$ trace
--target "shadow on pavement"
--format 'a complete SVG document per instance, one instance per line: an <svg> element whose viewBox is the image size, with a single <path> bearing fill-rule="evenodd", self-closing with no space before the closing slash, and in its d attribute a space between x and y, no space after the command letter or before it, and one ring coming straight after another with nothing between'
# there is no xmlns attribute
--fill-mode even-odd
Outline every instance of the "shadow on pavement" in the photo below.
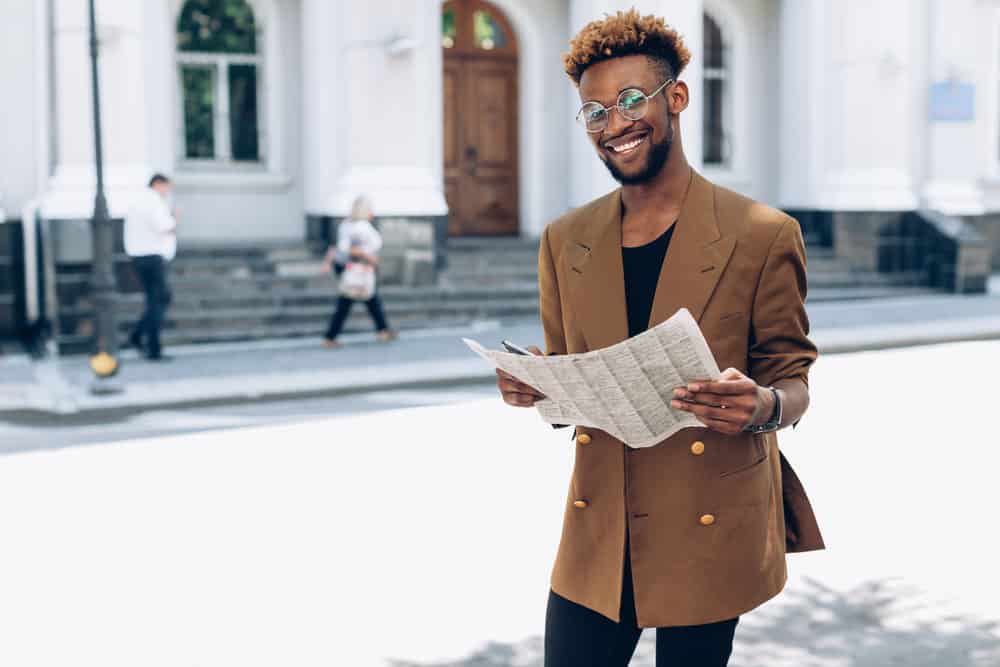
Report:
<svg viewBox="0 0 1000 667"><path fill-rule="evenodd" d="M935 613L936 603L920 591L895 580L869 582L847 592L833 590L812 579L808 579L787 590L779 600L742 619L737 632L736 645L729 667L891 667L895 665L910 667L995 667L1000 664L1000 622L942 612ZM515 644L490 643L467 657L456 661L425 663L390 661L391 667L542 667L542 638L534 637ZM645 632L631 663L631 667L655 667L654 632Z"/></svg>

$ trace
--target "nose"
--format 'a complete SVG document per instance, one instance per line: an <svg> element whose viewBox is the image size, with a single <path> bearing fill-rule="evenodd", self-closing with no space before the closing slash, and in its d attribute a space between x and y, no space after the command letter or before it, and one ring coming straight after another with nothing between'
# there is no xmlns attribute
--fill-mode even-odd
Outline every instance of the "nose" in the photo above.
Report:
<svg viewBox="0 0 1000 667"><path fill-rule="evenodd" d="M625 118L617 107L614 107L609 111L608 124L604 131L604 138L609 139L620 135L633 125L635 121Z"/></svg>

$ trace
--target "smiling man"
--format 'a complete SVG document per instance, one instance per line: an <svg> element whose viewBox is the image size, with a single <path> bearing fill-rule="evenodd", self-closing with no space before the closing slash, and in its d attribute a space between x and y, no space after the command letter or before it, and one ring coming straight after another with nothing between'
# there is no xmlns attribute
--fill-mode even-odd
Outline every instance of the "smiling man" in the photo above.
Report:
<svg viewBox="0 0 1000 667"><path fill-rule="evenodd" d="M705 427L682 430L654 447L636 450L594 427L575 428L576 458L547 610L545 645L545 667L626 667L643 628L656 628L657 666L722 667L728 663L738 618L780 592L786 580L785 552L822 549L823 542L803 487L778 449L776 431L801 419L809 403L807 376L817 350L808 338L804 247L798 224L783 213L716 186L693 171L685 158L679 120L689 103L689 90L680 78L691 57L679 34L660 19L630 10L590 23L573 39L564 60L566 72L578 87L581 105L576 118L600 158L622 187L548 225L539 244L540 308L548 354L578 353L606 347L662 322L684 306L696 318L723 373L721 378L676 388L672 407L693 413ZM544 397L514 378L499 372L498 385L506 403L526 408Z"/></svg>

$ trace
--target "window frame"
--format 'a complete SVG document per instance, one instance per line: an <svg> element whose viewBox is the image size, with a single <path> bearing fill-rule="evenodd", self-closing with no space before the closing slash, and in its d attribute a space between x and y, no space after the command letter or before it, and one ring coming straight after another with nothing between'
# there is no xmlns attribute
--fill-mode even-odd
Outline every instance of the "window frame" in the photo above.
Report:
<svg viewBox="0 0 1000 667"><path fill-rule="evenodd" d="M703 22L707 17L719 30L724 57L722 67L702 66L702 89L707 102L710 81L721 81L721 124L722 160L718 162L707 162L705 148L709 143L704 124L705 119L703 114L702 120L703 142L702 160L704 167L724 171L732 171L735 148L733 118L733 96L732 91L733 83L732 68L734 55L727 31L717 15L706 7L703 11ZM707 64L703 43L702 61Z"/></svg>
<svg viewBox="0 0 1000 667"><path fill-rule="evenodd" d="M269 84L270 51L265 17L259 2L244 0L254 13L255 53L228 53L189 51L180 51L177 38L177 21L188 0L180 0L176 2L171 29L171 41L173 56L176 126L175 135L176 147L176 167L181 171L194 174L259 173L275 171L271 157L274 151L271 145L271 99L269 93L274 93ZM212 67L215 71L215 108L213 108L214 158L191 158L187 157L185 104L182 71L185 66ZM232 159L230 108L229 66L235 64L253 64L256 70L257 132L258 159L254 161Z"/></svg>
<svg viewBox="0 0 1000 667"><path fill-rule="evenodd" d="M723 119L724 128L728 127L727 161L723 163L704 163L702 167L708 177L734 189L744 191L754 185L747 171L748 150L751 139L747 133L750 125L748 102L749 91L745 64L750 56L747 43L748 19L741 14L741 8L725 0L704 0L702 12L718 26L726 52L725 67L720 71L715 68L703 68L701 80L703 94L708 89L705 85L708 80L718 77L724 81ZM703 127L705 119L701 118L698 123ZM707 141L707 136L703 136L703 146Z"/></svg>

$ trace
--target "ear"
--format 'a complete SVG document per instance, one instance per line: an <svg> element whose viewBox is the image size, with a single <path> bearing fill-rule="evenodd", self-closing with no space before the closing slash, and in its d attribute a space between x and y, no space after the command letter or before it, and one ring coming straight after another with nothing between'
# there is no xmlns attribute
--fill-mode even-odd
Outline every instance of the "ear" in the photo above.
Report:
<svg viewBox="0 0 1000 667"><path fill-rule="evenodd" d="M689 104L689 89L684 81L678 81L666 91L668 103L668 107L671 113L678 114L685 110Z"/></svg>

